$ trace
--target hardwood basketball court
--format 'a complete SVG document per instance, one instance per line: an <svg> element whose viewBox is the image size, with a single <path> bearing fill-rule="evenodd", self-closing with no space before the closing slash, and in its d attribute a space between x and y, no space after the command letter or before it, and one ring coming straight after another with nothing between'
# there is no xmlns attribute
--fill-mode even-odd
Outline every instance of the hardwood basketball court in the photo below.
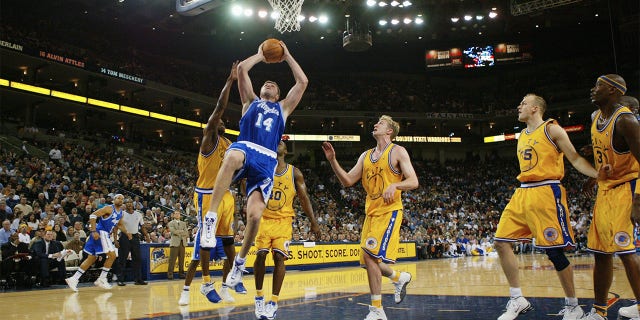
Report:
<svg viewBox="0 0 640 320"><path fill-rule="evenodd" d="M63 286L54 286L48 290L15 291L2 293L3 319L227 319L254 319L253 304L254 285L252 275L246 275L243 282L249 291L247 295L233 294L236 300L233 304L211 304L199 292L201 278L195 279L191 291L191 304L180 308L177 303L183 284L182 280L150 282L148 286L136 286L131 283L124 287L115 286L110 290L103 290L90 283L81 283L78 294ZM395 268L413 273L413 280L407 288L408 294L404 302L397 305L393 302L393 288L388 279L383 279L383 304L388 318L401 320L426 319L495 319L500 315L508 299L508 285L502 273L497 257L479 256L398 263ZM288 271L281 292L277 319L361 320L366 316L369 297L365 271L357 266L305 271ZM553 267L544 254L518 255L523 292L536 308L518 319L562 319L557 313L563 306L563 293ZM576 292L584 309L590 308L592 300L592 274L593 256L570 257L575 269ZM616 258L614 264L614 279L611 291L609 319L616 319L618 307L630 305L633 295L620 260ZM270 298L271 276L267 275L264 288L266 301ZM220 287L220 276L215 276L216 286Z"/></svg>

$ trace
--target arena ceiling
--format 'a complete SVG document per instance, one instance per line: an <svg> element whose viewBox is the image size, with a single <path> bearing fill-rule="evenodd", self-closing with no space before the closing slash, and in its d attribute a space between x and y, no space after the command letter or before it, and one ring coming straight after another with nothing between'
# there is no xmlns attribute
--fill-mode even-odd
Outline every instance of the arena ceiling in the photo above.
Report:
<svg viewBox="0 0 640 320"><path fill-rule="evenodd" d="M56 29L47 31L67 35L68 41L73 41L78 28L91 34L94 39L103 38L113 45L147 51L160 55L176 57L227 69L229 61L255 52L257 44L268 37L277 37L307 53L307 66L315 65L316 70L322 70L325 62L333 57L345 63L332 64L333 68L345 69L369 57L343 52L342 47L342 36L347 20L368 26L372 33L374 45L371 55L378 54L381 47L391 52L408 48L414 52L414 58L399 58L410 62L404 71L392 66L397 71L424 72L424 49L450 45L535 38L538 29L557 30L592 24L608 27L608 5L621 3L611 0L582 0L563 6L517 16L511 15L511 3L519 0L416 0L400 15L397 7L367 7L364 0L306 0L301 11L307 16L325 12L329 17L326 24L303 22L301 32L281 34L273 29L273 20L232 16L231 7L236 4L256 8L269 8L267 0L236 0L196 16L183 16L176 13L174 0L52 0L47 1L3 1L0 5L0 14L4 20L9 15L24 15L24 20L37 25L49 19L57 20ZM142 132L154 132L158 130L191 138L200 134L198 130L171 126L158 121L142 121L132 116L123 121L121 114L106 111L84 110L72 104L20 93L2 93L3 111L20 117L26 105L37 106L34 116L50 120L52 126L74 126L73 116L82 121L89 121L98 128L109 130L121 123ZM50 63L41 72L38 84L54 88L59 85L68 86L72 79L92 77L87 71L74 70L74 74L69 74L69 68ZM138 90L140 96L148 101L169 100L172 96L141 90L139 86L122 81L107 81L107 89L113 92ZM425 18L422 25L379 26L378 21L390 17L414 16L419 14ZM43 63L26 57L3 55L0 65L4 69ZM297 126L317 125L320 119L311 112L296 111ZM439 123L427 120L418 120L412 124L432 128ZM452 22L451 17L462 17L468 13L474 18L469 22ZM232 106L229 113L231 121L239 119L238 106ZM451 126L463 128L467 121L448 121ZM345 116L344 126L348 120L357 131L356 120ZM485 15L492 10L499 14L491 21ZM588 41L588 37L577 36L573 41ZM485 14L483 20L476 20L475 15ZM639 3L635 0L624 0L625 3ZM369 128L362 128L362 133L366 135ZM205 109L212 106L199 102ZM407 122L413 117L409 115L404 117ZM83 44L92 44L84 38ZM371 66L365 62L360 66ZM390 58L382 61L392 62Z"/></svg>
<svg viewBox="0 0 640 320"><path fill-rule="evenodd" d="M372 32L374 46L401 45L424 47L437 45L442 43L462 45L466 42L501 41L515 37L525 37L540 28L564 28L606 19L609 4L613 0L576 0L569 4L546 10L536 10L528 14L515 16L511 14L512 3L526 3L530 0L414 0L406 7L388 5L368 7L365 0L306 0L301 8L306 20L301 23L301 31L281 34L274 29L274 20L257 18L258 11L262 9L271 10L267 0L220 0L221 6L195 16L184 16L176 13L175 0L51 0L47 1L3 1L1 10L13 14L26 14L36 22L42 17L59 17L63 20L59 26L64 33L64 21L71 22L74 26L82 26L84 30L139 48L165 52L199 59L211 51L201 51L205 47L212 51L251 52L265 38L274 37L308 46L342 48L342 35L348 19L352 27L356 23ZM234 6L253 9L251 16L233 16L232 11ZM327 23L309 22L310 15L327 15ZM418 26L414 21L418 15L424 22ZM390 20L395 18L400 19L398 25L391 25ZM487 16L492 10L498 15L492 19ZM384 27L379 24L380 19L389 21ZM464 21L464 14L474 17L469 21ZM460 22L451 22L452 17L460 17ZM404 24L404 18L410 18L412 23ZM475 18L482 15L481 21ZM383 0L390 3L394 0Z"/></svg>

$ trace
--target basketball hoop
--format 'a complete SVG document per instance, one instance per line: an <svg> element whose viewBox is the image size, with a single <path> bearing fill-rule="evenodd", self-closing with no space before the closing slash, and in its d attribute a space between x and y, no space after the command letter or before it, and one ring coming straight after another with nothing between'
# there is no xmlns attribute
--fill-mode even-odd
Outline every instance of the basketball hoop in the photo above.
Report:
<svg viewBox="0 0 640 320"><path fill-rule="evenodd" d="M274 11L278 15L276 19L275 29L282 33L286 32L299 31L300 29L300 22L298 19L301 11L301 7L304 1L305 0L268 0L270 4Z"/></svg>

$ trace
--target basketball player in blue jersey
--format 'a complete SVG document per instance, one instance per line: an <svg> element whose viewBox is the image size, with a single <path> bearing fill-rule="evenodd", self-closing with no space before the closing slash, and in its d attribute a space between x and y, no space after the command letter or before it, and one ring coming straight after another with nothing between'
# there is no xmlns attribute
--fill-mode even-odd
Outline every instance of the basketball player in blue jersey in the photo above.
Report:
<svg viewBox="0 0 640 320"><path fill-rule="evenodd" d="M238 86L242 104L242 116L240 122L240 133L236 142L231 145L225 156L224 161L216 180L210 205L205 220L212 221L217 221L219 217L216 211L232 181L246 177L247 211L247 220L244 239L240 251L236 257L232 269L225 282L228 287L233 287L241 282L243 272L245 268L245 259L254 240L258 230L262 214L270 197L273 185L273 178L277 161L277 148L284 130L287 117L293 112L300 101L308 83L308 79L299 65L292 56L284 43L280 42L284 50L282 60L287 62L294 76L295 83L284 99L280 100L280 89L274 81L267 81L262 85L259 97L254 93L251 80L248 73L257 63L266 61L260 45L257 53L241 62L238 66Z"/></svg>
<svg viewBox="0 0 640 320"><path fill-rule="evenodd" d="M73 276L66 279L65 280L71 290L78 292L77 286L80 278L94 263L98 255L103 254L108 255L99 277L93 284L104 289L112 289L107 279L107 275L110 270L112 265L116 258L114 243L110 239L110 235L114 228L118 227L122 233L126 235L129 240L133 238L132 234L127 231L121 219L123 214L124 206L124 197L121 193L114 196L113 205L108 205L97 210L90 215L90 234L84 247L84 251L88 256Z"/></svg>
<svg viewBox="0 0 640 320"><path fill-rule="evenodd" d="M397 257L403 213L402 191L415 190L419 184L418 179L407 150L403 147L392 143L399 132L399 124L389 116L383 115L375 125L372 134L376 141L376 146L362 153L353 167L348 173L341 167L336 158L335 150L329 142L324 142L322 146L325 156L337 177L343 186L350 187L360 180L366 193L365 213L366 217L362 227L360 263L366 268L371 296L371 304L365 320L386 320L387 318L382 306L381 288L382 284L382 276L388 277L394 284L394 299L396 303L402 302L406 295L406 288L412 278L411 273L394 271L388 264L394 264Z"/></svg>
<svg viewBox="0 0 640 320"><path fill-rule="evenodd" d="M521 172L516 178L522 183L516 190L502 213L496 232L494 245L499 255L501 265L510 287L510 299L503 314L497 320L512 320L534 308L523 296L520 284L518 264L511 245L518 241L536 239L536 247L543 249L553 264L565 294L565 306L561 312L564 320L579 319L585 314L578 303L575 291L573 269L564 252L564 247L575 246L573 231L569 223L569 216L566 191L559 181L564 177L564 160L565 156L578 171L592 178L598 178L598 173L589 162L578 154L564 129L553 119L542 120L547 104L543 98L534 94L527 94L517 108L519 121L527 124L518 137L517 155Z"/></svg>
<svg viewBox="0 0 640 320"><path fill-rule="evenodd" d="M587 236L587 249L594 253L595 263L593 271L594 291L594 303L590 314L585 319L598 320L607 319L608 307L608 293L613 281L613 255L617 255L622 262L631 288L635 297L636 304L618 309L619 319L640 319L640 258L636 253L636 248L633 242L634 229L640 226L640 189L637 184L640 173L640 125L632 111L621 103L621 98L626 92L626 81L617 74L600 75L591 91L591 101L599 108L591 125L591 136L595 165L599 169L605 168L609 171L605 180L599 180L592 221Z"/></svg>
<svg viewBox="0 0 640 320"><path fill-rule="evenodd" d="M209 211L210 197L215 187L214 182L221 166L224 155L231 143L229 139L223 136L226 128L221 118L228 104L229 96L233 83L237 78L237 67L237 60L232 66L230 73L221 92L216 105L204 129L197 162L199 174L194 194L194 201L198 218L198 228L194 244L194 252L187 273L183 289L179 301L179 305L184 306L190 303L190 286L196 272L197 266L201 265L202 269L203 283L200 289L201 293L206 296L209 301L216 303L223 299L230 303L234 300L228 292L228 288L223 286L220 295L216 292L210 278L209 265L211 258L221 259L226 256L233 257L235 253L232 225L235 207L233 198L227 188L220 206L217 210L220 214L220 226L216 228L206 221L202 215ZM232 262L226 259L223 268L223 280L231 269ZM211 224L218 221L207 221Z"/></svg>

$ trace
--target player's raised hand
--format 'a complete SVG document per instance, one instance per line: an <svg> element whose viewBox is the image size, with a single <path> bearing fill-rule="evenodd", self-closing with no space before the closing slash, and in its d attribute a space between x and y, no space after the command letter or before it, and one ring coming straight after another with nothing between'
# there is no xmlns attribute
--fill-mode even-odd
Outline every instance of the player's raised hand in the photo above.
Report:
<svg viewBox="0 0 640 320"><path fill-rule="evenodd" d="M229 78L233 81L237 80L238 76L237 75L237 66L239 62L237 59L232 65L230 73Z"/></svg>
<svg viewBox="0 0 640 320"><path fill-rule="evenodd" d="M282 47L284 51L282 57L279 62L285 61L287 58L291 56L289 51L286 45L283 41L279 41L279 42Z"/></svg>
<svg viewBox="0 0 640 320"><path fill-rule="evenodd" d="M333 147L330 143L325 141L322 145L322 148L326 158L328 161L332 161L335 160L335 151Z"/></svg>

